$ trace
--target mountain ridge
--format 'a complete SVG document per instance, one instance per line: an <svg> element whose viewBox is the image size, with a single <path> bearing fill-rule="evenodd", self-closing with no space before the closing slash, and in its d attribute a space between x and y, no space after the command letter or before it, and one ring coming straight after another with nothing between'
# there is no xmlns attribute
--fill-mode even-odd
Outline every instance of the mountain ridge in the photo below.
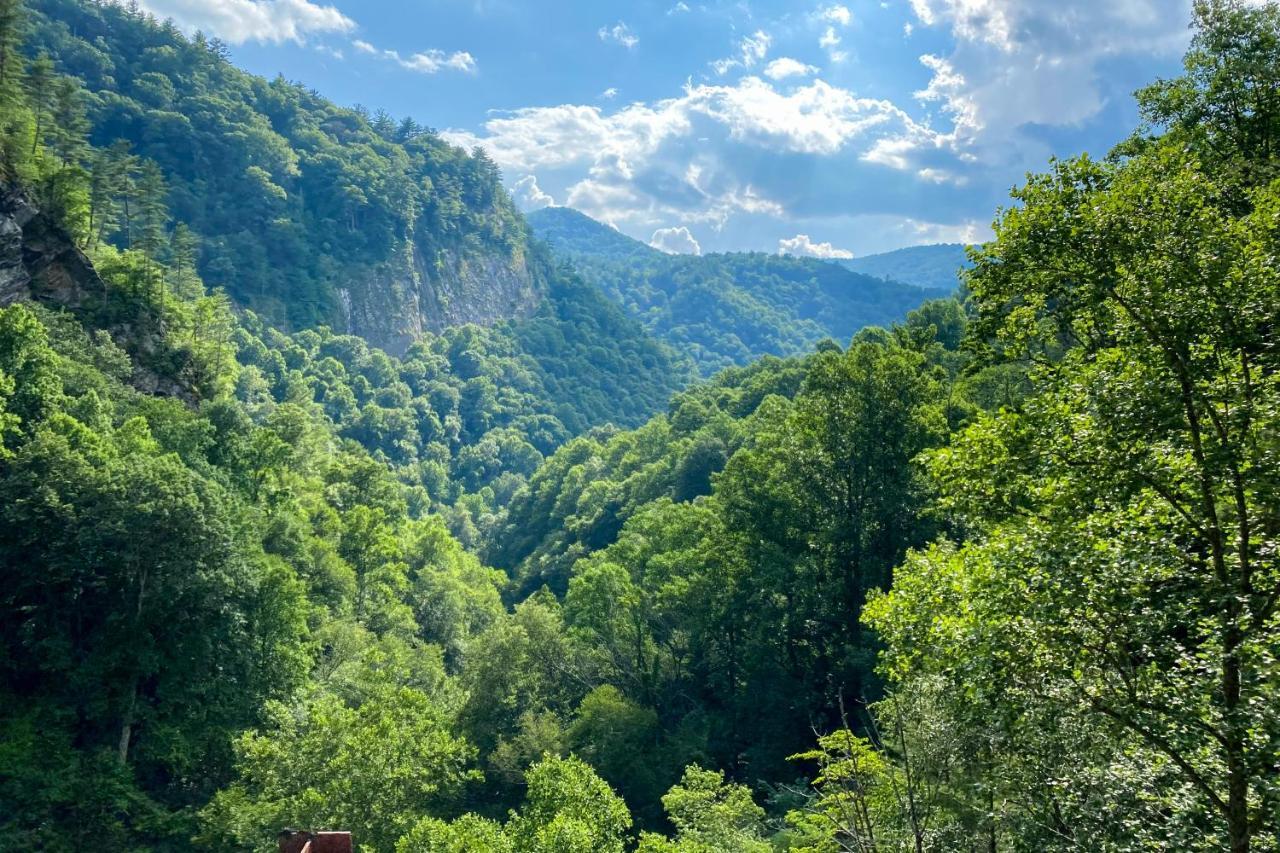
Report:
<svg viewBox="0 0 1280 853"><path fill-rule="evenodd" d="M705 377L764 355L789 356L810 351L826 338L846 343L862 328L902 321L911 309L942 293L853 271L830 261L756 252L716 253L695 256L663 253L571 208L551 207L527 215L533 234L643 323L650 333L693 357Z"/></svg>
<svg viewBox="0 0 1280 853"><path fill-rule="evenodd" d="M529 255L527 228L503 186L496 165L481 151L466 153L415 122L339 107L303 85L251 75L231 65L221 44L197 34L189 39L173 25L122 5L58 0L30 0L28 55L48 54L57 70L78 78L84 87L91 143L122 158L135 154L157 163L169 181L168 206L199 237L198 270L205 281L278 325L295 329L324 324L359 335L391 352L402 353L424 333L471 322L483 325L532 315L547 292L548 271Z"/></svg>

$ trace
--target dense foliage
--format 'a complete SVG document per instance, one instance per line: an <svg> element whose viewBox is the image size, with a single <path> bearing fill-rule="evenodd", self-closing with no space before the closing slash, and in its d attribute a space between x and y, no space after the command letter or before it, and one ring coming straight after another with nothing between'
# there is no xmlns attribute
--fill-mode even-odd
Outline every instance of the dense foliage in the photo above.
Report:
<svg viewBox="0 0 1280 853"><path fill-rule="evenodd" d="M1104 160L1076 157L1028 179L966 274L965 302L944 298L805 355L763 357L672 395L665 411L637 427L593 426L635 386L646 395L623 415L636 424L674 374L658 348L596 290L562 273L539 316L489 329L466 327L423 338L400 359L322 327L289 333L207 291L190 256L190 234L164 204L164 170L136 162L137 239L124 247L89 228L99 149L85 144L76 85L39 58L17 60L19 4L0 0L0 167L6 191L20 183L90 255L102 276L87 299L0 307L0 840L16 849L271 849L281 826L353 829L361 851L737 853L859 851L1280 851L1280 341L1280 7L1225 0L1200 2L1186 74L1138 94L1146 125Z"/></svg>
<svg viewBox="0 0 1280 853"><path fill-rule="evenodd" d="M855 273L839 265L822 261L758 253L717 254L702 256L663 254L569 208L546 208L529 215L534 233L547 241L558 254L570 260L588 282L595 283L655 335L694 359L704 375L766 355L792 355L807 352L824 339L846 341L862 327L897 322L928 297L923 289Z"/></svg>
<svg viewBox="0 0 1280 853"><path fill-rule="evenodd" d="M517 256L526 252L526 228L501 185L498 169L482 153L468 154L412 121L338 107L307 88L280 78L270 81L244 73L227 62L225 45L199 36L189 41L170 23L156 23L126 5L78 0L31 0L27 23L28 50L51 57L49 68L78 78L91 140L115 169L100 170L95 189L127 175L126 150L157 164L169 183L168 201L175 217L201 238L196 260L203 279L274 322L295 327L338 322L342 311L338 288L357 288L374 277L376 268L412 251L432 260L443 250ZM127 246L133 238L128 206L95 213L95 228L122 217L126 226L116 242Z"/></svg>
<svg viewBox="0 0 1280 853"><path fill-rule="evenodd" d="M923 288L951 293L960 285L962 272L971 265L962 244L951 243L909 247L873 255L838 261L842 265L854 271L879 278L911 284Z"/></svg>

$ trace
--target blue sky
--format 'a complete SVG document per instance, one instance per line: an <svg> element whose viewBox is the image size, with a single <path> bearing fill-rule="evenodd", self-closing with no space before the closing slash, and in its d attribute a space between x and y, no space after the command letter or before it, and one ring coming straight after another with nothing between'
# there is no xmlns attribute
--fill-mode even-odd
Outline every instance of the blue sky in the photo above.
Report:
<svg viewBox="0 0 1280 853"><path fill-rule="evenodd" d="M623 3L604 0L144 0L144 9L227 40L235 62L256 73L299 80L337 101L414 117L461 145L485 145L523 207L566 203L668 251L779 250L822 256L860 255L919 243L983 239L996 209L1027 170L1042 169L1050 156L1105 151L1137 122L1130 92L1158 76L1175 73L1187 42L1191 0L851 0L836 2L681 0Z"/></svg>

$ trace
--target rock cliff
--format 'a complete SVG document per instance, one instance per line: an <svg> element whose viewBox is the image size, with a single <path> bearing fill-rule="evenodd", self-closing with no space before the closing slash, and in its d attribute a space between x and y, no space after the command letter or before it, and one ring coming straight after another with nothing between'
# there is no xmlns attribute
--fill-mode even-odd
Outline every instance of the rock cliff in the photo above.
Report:
<svg viewBox="0 0 1280 853"><path fill-rule="evenodd" d="M544 287L524 252L517 251L508 257L499 252L438 251L430 258L416 245L405 242L387 263L379 265L337 291L347 330L398 356L426 332L437 332L448 327L471 323L485 325L532 315L543 297Z"/></svg>
<svg viewBox="0 0 1280 853"><path fill-rule="evenodd" d="M14 187L0 183L0 307L20 302L36 302L75 313L83 321L92 321L108 297L108 288L89 259L51 217L41 212L28 195ZM132 384L144 393L193 401L196 397L191 388L171 377L162 375L145 366L157 353L162 341L162 335L142 331L159 320L149 317L131 325L116 323L106 329L114 341L133 357Z"/></svg>
<svg viewBox="0 0 1280 853"><path fill-rule="evenodd" d="M18 301L37 300L75 309L104 296L105 286L89 260L51 219L40 212L27 196L19 190L0 185L0 305L8 305Z"/></svg>

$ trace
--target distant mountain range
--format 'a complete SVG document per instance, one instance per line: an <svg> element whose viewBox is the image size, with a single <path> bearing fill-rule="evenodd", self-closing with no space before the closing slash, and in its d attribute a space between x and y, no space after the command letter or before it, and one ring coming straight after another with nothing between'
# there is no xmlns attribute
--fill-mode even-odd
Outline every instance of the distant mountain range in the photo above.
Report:
<svg viewBox="0 0 1280 853"><path fill-rule="evenodd" d="M864 260L866 271L829 261L761 253L727 253L698 256L665 254L571 208L549 207L526 216L535 236L549 244L553 252L633 314L654 334L691 356L705 375L765 355L787 356L808 351L826 337L845 345L860 328L900 321L914 307L955 287L954 268L948 285L941 272L951 257L958 267L963 253L959 246L931 246L898 252ZM897 270L901 280L890 280L883 270Z"/></svg>
<svg viewBox="0 0 1280 853"><path fill-rule="evenodd" d="M958 271L969 266L963 244L951 243L915 246L837 262L850 270L884 279L898 281L934 290L953 291L959 284Z"/></svg>

